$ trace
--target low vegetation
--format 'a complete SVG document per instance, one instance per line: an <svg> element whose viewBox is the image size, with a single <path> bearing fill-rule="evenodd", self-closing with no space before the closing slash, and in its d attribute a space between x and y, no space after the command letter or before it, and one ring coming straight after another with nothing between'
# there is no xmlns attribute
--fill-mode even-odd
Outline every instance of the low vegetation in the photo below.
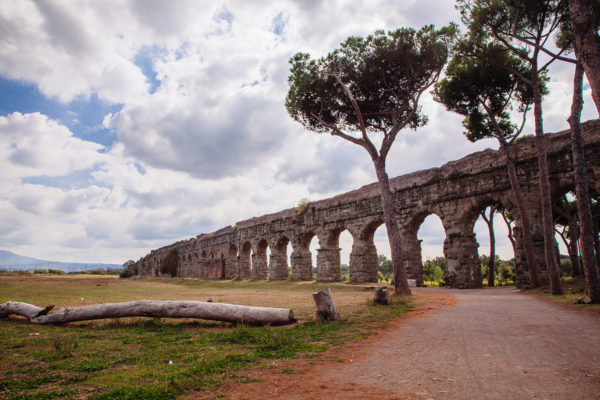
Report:
<svg viewBox="0 0 600 400"><path fill-rule="evenodd" d="M169 399L190 391L211 389L220 386L224 378L252 366L265 365L269 360L302 357L318 358L326 348L368 335L383 326L385 321L405 313L409 307L405 299L395 298L392 307L373 306L371 291L361 287L339 284L326 285L308 282L239 282L186 279L120 279L110 276L85 275L67 276L34 274L28 275L0 276L0 303L9 300L28 302L34 304L54 304L58 307L140 299L205 300L242 304L293 308L301 322L291 327L257 327L193 320L130 318L69 324L61 327L31 325L21 318L0 319L0 345L5 350L0 362L0 397L10 399L90 398L95 399ZM342 321L335 323L320 323L315 320L311 293L331 286Z"/></svg>
<svg viewBox="0 0 600 400"><path fill-rule="evenodd" d="M562 280L562 284L564 293L560 295L552 295L549 283L538 288L525 291L526 293L538 296L556 302L571 305L575 307L600 313L600 304L574 304L577 299L587 297L586 288L586 282L584 276L580 276L575 278L564 277Z"/></svg>

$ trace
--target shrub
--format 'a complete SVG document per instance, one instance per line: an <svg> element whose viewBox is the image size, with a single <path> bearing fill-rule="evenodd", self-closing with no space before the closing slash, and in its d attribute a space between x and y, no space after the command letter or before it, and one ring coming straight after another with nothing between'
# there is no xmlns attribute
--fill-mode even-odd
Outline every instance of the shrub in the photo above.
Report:
<svg viewBox="0 0 600 400"><path fill-rule="evenodd" d="M106 274L106 270L103 268L96 268L98 269L89 270L88 273L94 275L104 275Z"/></svg>
<svg viewBox="0 0 600 400"><path fill-rule="evenodd" d="M304 198L300 200L297 207L297 215L299 216L303 214L308 208L311 202L309 198Z"/></svg>
<svg viewBox="0 0 600 400"><path fill-rule="evenodd" d="M34 274L47 274L48 272L48 270L39 268L40 269L34 269Z"/></svg>
<svg viewBox="0 0 600 400"><path fill-rule="evenodd" d="M66 273L65 271L58 269L48 269L48 273L50 274L61 275L65 275Z"/></svg>

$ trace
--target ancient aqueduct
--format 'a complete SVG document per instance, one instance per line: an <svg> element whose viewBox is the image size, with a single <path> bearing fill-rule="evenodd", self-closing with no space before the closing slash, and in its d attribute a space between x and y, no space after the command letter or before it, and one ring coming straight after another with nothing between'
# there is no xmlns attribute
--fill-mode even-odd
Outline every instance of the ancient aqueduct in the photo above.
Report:
<svg viewBox="0 0 600 400"><path fill-rule="evenodd" d="M151 276L159 274L162 259L171 248L175 248L179 257L178 276L233 279L288 280L288 261L287 248L290 241L293 249L290 259L293 280L313 280L312 256L308 246L315 235L318 239L317 281L341 281L339 234L346 229L352 234L353 242L349 266L351 282L371 282L377 280L377 252L373 240L374 232L383 222L377 183L359 189L327 199L313 202L300 216L295 208L238 222L212 233L204 234L154 250L137 262L139 275ZM499 204L518 216L513 194L510 187L503 154L493 150L485 150L448 163L439 168L423 170L391 179L396 214L402 237L404 261L410 277L421 283L422 279L421 246L416 234L424 219L432 213L440 217L445 231L444 252L447 262L446 284L457 288L475 288L481 286L481 275L478 257L478 245L473 229L480 212L490 205ZM537 163L534 138L524 138L515 145L518 173L532 221L535 252L541 266L545 264ZM569 131L546 135L547 148L553 196L561 196L574 188ZM600 193L600 119L583 124L586 158L590 188ZM517 222L516 235L516 284L521 285L528 283L528 273ZM267 248L271 250L267 261Z"/></svg>

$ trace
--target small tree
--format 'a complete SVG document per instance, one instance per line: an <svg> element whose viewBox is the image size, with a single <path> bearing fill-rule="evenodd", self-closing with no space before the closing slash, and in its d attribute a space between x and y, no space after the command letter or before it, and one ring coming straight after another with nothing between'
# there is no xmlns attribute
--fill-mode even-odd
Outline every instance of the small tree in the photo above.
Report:
<svg viewBox="0 0 600 400"><path fill-rule="evenodd" d="M535 139L538 165L543 228L545 248L545 259L550 279L552 294L563 294L560 275L556 258L557 246L554 236L554 230L548 165L543 123L542 98L544 94L541 85L549 63L562 58L563 50L555 54L548 50L548 41L559 32L565 16L563 0L548 0L544 1L532 0L521 1L505 0L458 0L458 7L461 12L464 22L469 28L472 35L476 37L492 38L525 63L528 67L526 74L512 69L522 82L530 86L532 92L535 126Z"/></svg>
<svg viewBox="0 0 600 400"><path fill-rule="evenodd" d="M392 194L385 166L388 153L398 133L406 127L415 129L426 123L426 117L420 112L419 101L423 92L436 82L447 59L449 43L455 35L456 27L452 25L436 31L433 26L427 26L418 31L407 28L389 32L378 31L366 38L350 37L328 56L315 60L305 53L298 53L291 58L290 88L286 100L286 108L291 117L313 132L326 133L340 137L364 148L372 159L381 192L383 218L388 232L394 273L394 286L397 294L410 294L406 270L403 263L399 229L395 219ZM375 146L378 140L381 146Z"/></svg>
<svg viewBox="0 0 600 400"><path fill-rule="evenodd" d="M458 45L454 56L446 70L446 78L435 85L434 99L445 105L447 109L464 116L463 125L466 129L464 133L469 140L474 142L486 138L494 138L498 140L501 150L505 154L508 176L516 201L522 228L524 248L529 268L530 285L534 287L538 286L538 270L533 252L533 241L523 193L518 180L515 158L512 151L512 144L519 136L523 129L527 112L533 100L530 86L523 83L518 76L526 72L526 67L520 59L511 55L507 49L495 43L485 43L482 38L472 35L469 41L465 40ZM520 126L512 123L510 111L515 108L523 114ZM545 93L545 87L542 80L541 89Z"/></svg>

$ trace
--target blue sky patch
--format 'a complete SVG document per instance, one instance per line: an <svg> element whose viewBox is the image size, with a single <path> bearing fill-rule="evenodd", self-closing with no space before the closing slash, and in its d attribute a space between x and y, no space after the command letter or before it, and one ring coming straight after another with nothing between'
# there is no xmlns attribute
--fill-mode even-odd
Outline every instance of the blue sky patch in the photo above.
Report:
<svg viewBox="0 0 600 400"><path fill-rule="evenodd" d="M287 23L287 18L284 18L283 13L284 12L279 12L273 20L271 30L274 33L278 36L282 35L284 30Z"/></svg>
<svg viewBox="0 0 600 400"><path fill-rule="evenodd" d="M157 47L144 47L137 53L134 59L134 64L140 69L147 79L150 85L149 93L153 94L160 85L161 81L157 79L157 74L153 67L153 60L157 58L164 51Z"/></svg>
<svg viewBox="0 0 600 400"><path fill-rule="evenodd" d="M73 135L84 140L98 143L108 148L116 139L114 134L102 126L102 122L105 116L110 113L115 113L121 110L122 104L109 104L101 100L94 94L87 98L79 98L65 104L47 97L40 92L36 85L20 81L8 79L0 76L0 115L5 116L14 112L19 112L23 114L38 112L58 121L69 128Z"/></svg>

